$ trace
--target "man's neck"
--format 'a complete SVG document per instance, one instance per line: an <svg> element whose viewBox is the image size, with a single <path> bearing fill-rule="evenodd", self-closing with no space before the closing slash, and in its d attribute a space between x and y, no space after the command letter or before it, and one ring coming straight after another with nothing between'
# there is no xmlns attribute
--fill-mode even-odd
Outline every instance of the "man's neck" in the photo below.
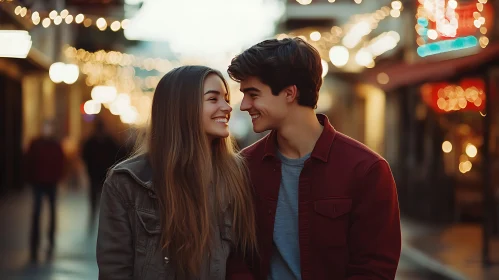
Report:
<svg viewBox="0 0 499 280"><path fill-rule="evenodd" d="M295 114L290 114L290 116L283 125L277 131L277 142L279 150L285 157L292 158L300 158L312 152L313 149L323 130L323 126L319 122L313 110L304 110L298 112Z"/></svg>

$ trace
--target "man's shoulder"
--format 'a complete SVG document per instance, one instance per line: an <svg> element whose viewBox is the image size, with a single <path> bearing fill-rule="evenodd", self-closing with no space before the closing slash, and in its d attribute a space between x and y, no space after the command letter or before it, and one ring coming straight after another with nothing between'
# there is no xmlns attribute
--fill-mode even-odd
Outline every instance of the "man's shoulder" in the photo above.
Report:
<svg viewBox="0 0 499 280"><path fill-rule="evenodd" d="M346 160L350 162L354 165L361 163L368 165L374 164L375 162L382 161L386 161L383 157L373 150L364 144L359 141L352 138L342 133L337 132L331 153L332 158L336 158L340 160Z"/></svg>

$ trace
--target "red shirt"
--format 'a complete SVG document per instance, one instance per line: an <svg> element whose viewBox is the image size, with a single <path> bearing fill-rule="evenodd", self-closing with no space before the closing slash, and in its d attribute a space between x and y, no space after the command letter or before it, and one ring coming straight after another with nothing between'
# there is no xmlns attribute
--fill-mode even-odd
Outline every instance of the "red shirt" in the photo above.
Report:
<svg viewBox="0 0 499 280"><path fill-rule="evenodd" d="M302 280L341 279L394 279L401 251L401 238L399 209L395 183L388 163L380 156L362 144L334 130L326 116L317 114L318 121L325 127L309 158L305 163L299 179L299 242ZM273 132L241 152L247 160L255 196L258 241L260 258L249 265L256 279L267 279L273 247L274 222L281 179L281 163L277 155L277 132Z"/></svg>
<svg viewBox="0 0 499 280"><path fill-rule="evenodd" d="M47 138L37 138L31 143L26 156L27 175L29 183L37 185L52 185L54 186L62 179L64 170L64 154L60 143L53 139Z"/></svg>

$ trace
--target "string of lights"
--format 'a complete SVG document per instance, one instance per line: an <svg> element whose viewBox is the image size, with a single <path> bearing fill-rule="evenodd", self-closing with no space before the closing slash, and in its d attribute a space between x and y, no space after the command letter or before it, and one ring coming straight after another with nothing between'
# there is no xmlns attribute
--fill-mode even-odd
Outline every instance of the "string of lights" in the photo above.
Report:
<svg viewBox="0 0 499 280"><path fill-rule="evenodd" d="M378 56L396 47L400 39L399 35L396 31L385 32L369 41L363 41L363 38L377 28L379 23L383 20L389 17L396 18L400 17L403 6L401 1L396 0L391 2L391 6L384 6L372 13L353 16L344 26L333 26L330 30L321 32L314 30L310 31L310 27L294 31L287 34L278 34L275 38L280 39L291 37L299 37L306 40L316 48L324 61L330 61L335 67L343 67L348 63L351 51L347 49L356 50L355 57L355 62L359 65L364 67L371 68L375 66L374 59Z"/></svg>
<svg viewBox="0 0 499 280"><path fill-rule="evenodd" d="M302 5L308 5L312 3L312 0L296 0L296 2ZM361 4L363 0L353 0L353 2L357 4ZM328 0L329 3L334 3L337 1L335 0Z"/></svg>
<svg viewBox="0 0 499 280"><path fill-rule="evenodd" d="M22 6L16 6L13 10L14 14L30 22L34 25L38 25L41 24L45 29L53 25L57 26L64 23L67 24L80 24L88 28L93 26L97 27L98 30L103 31L107 30L108 28L115 32L119 31L121 29L126 29L130 23L130 19L120 19L109 17L100 17L93 15L79 13L77 14L72 14L66 9L59 12L55 10L49 11L35 11ZM2 0L2 1L11 2L7 0Z"/></svg>

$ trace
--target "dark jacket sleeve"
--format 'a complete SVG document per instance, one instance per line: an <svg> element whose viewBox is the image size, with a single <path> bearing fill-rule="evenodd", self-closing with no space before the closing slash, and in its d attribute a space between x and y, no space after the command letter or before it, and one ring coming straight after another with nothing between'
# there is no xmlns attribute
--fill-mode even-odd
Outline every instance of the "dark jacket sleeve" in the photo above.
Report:
<svg viewBox="0 0 499 280"><path fill-rule="evenodd" d="M125 200L115 185L111 183L107 180L104 185L101 200L99 226L97 244L97 262L99 270L99 280L124 280L133 278L134 254L131 228L127 205Z"/></svg>
<svg viewBox="0 0 499 280"><path fill-rule="evenodd" d="M348 280L394 279L401 251L401 235L399 209L396 187L391 171L387 162L383 160L379 160L370 167L358 186L353 203L352 222L349 234L349 240L350 257L347 272Z"/></svg>

